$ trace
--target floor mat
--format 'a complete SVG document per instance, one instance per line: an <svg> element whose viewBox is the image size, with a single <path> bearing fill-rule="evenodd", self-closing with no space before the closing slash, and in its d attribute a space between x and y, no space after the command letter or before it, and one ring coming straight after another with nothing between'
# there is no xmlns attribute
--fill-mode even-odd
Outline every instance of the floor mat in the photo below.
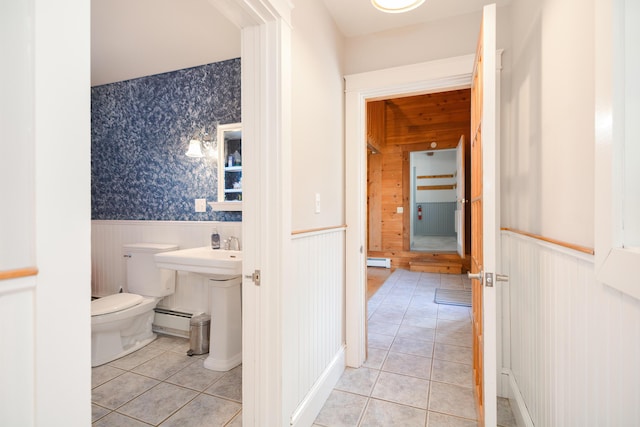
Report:
<svg viewBox="0 0 640 427"><path fill-rule="evenodd" d="M434 301L439 304L454 305L460 306L471 307L472 297L472 292L469 290L459 290L451 289L437 288L435 292L435 297Z"/></svg>

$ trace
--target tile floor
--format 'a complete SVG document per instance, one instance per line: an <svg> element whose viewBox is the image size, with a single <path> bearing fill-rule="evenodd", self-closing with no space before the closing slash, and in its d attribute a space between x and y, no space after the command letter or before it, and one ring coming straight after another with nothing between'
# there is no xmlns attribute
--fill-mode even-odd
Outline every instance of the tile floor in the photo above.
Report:
<svg viewBox="0 0 640 427"><path fill-rule="evenodd" d="M433 302L436 288L469 289L470 283L465 276L413 272L399 269L392 273L379 290L370 298L368 308L368 358L364 366L358 369L347 368L315 421L314 426L332 427L355 426L429 426L477 426L472 384L472 337L470 308L437 304ZM507 399L499 399L498 418L499 426L510 427L516 425Z"/></svg>
<svg viewBox="0 0 640 427"><path fill-rule="evenodd" d="M203 363L206 355L189 357L186 353L190 346L187 339L161 335L153 343L125 357L92 369L92 419L94 427L139 427L152 425L165 427L214 426L242 426L241 382L242 372L241 366L225 373L212 371L204 368Z"/></svg>
<svg viewBox="0 0 640 427"><path fill-rule="evenodd" d="M464 276L418 273L397 269L369 300L369 342L368 359L363 367L357 369L347 368L313 425L327 427L352 426L476 426L473 396L471 389L471 321L469 308L434 304L435 287L462 288L470 285ZM188 339L160 335L157 340L140 350L108 364L92 369L92 418L94 427L188 426L242 426L241 366L225 373L211 371L202 367L206 355L187 357ZM498 416L500 426L516 426L508 401L500 398Z"/></svg>

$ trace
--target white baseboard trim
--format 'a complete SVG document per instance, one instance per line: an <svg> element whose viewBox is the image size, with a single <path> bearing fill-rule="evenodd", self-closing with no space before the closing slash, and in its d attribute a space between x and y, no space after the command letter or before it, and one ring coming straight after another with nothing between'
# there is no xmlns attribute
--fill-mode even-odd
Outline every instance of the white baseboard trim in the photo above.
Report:
<svg viewBox="0 0 640 427"><path fill-rule="evenodd" d="M511 408L518 427L535 427L535 426L529 414L523 397L515 380L513 373L507 369L503 369L503 373L508 372L509 380L509 399L511 404Z"/></svg>
<svg viewBox="0 0 640 427"><path fill-rule="evenodd" d="M290 417L290 426L309 426L313 424L324 404L343 373L345 368L345 347L342 346L332 361Z"/></svg>

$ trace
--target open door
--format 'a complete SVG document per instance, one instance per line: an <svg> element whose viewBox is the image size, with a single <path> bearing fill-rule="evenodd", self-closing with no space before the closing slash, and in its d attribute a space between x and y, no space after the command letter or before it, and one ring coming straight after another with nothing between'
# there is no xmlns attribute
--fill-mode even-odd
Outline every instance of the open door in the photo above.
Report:
<svg viewBox="0 0 640 427"><path fill-rule="evenodd" d="M456 151L456 200L455 223L455 229L457 237L457 251L462 260L465 258L465 183L465 143L464 134L460 138Z"/></svg>
<svg viewBox="0 0 640 427"><path fill-rule="evenodd" d="M493 4L484 7L483 16L473 74L471 96L471 242L471 271L469 275L472 279L473 310L473 365L478 422L479 426L493 426L497 424L497 379L496 356L496 292L494 282L504 277L496 274L498 258L499 210L497 192L499 181L499 161L497 148L497 93L498 89L496 59L496 8Z"/></svg>

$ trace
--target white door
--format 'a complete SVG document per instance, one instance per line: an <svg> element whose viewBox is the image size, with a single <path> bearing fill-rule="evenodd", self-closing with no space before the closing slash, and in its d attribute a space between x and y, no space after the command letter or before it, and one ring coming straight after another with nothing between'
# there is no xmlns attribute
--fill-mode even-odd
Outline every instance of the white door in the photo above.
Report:
<svg viewBox="0 0 640 427"><path fill-rule="evenodd" d="M457 251L461 258L465 258L465 184L465 142L464 135L462 135L456 149L456 201L455 222L457 237Z"/></svg>
<svg viewBox="0 0 640 427"><path fill-rule="evenodd" d="M497 191L499 180L499 161L497 148L497 109L496 24L496 8L494 4L484 7L482 23L472 80L471 177L471 209L472 221L471 276L475 276L472 282L473 296L473 361L476 402L479 426L495 426L497 422L496 316L496 293L494 285L497 278L496 270L498 257L499 212L497 204Z"/></svg>

